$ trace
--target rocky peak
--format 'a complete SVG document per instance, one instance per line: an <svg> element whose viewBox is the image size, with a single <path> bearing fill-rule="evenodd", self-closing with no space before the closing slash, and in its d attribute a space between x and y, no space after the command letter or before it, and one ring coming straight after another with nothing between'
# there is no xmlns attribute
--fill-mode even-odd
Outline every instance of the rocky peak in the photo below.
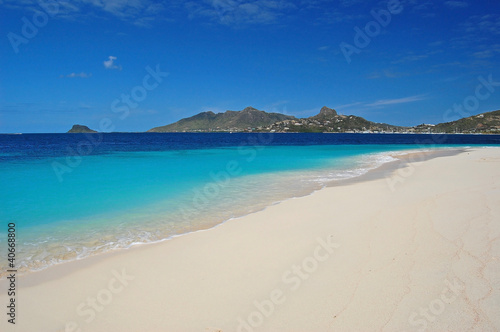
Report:
<svg viewBox="0 0 500 332"><path fill-rule="evenodd" d="M260 111L256 109L250 106L251 107L247 107L241 112L251 112Z"/></svg>
<svg viewBox="0 0 500 332"><path fill-rule="evenodd" d="M329 108L325 106L321 108L319 115L326 116L336 116L337 114L337 112L333 109Z"/></svg>

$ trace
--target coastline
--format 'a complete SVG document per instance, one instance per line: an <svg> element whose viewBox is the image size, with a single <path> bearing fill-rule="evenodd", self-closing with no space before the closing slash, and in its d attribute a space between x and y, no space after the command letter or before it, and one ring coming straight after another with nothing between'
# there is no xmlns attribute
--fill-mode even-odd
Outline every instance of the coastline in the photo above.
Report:
<svg viewBox="0 0 500 332"><path fill-rule="evenodd" d="M248 211L238 210L233 216L201 224L194 223L179 233L168 234L167 236L149 240L137 239L115 247L108 247L102 244L95 250L81 242L83 250L79 248L72 248L82 252L76 255L67 247L68 243L61 243L59 247L66 247L68 251L64 258L57 256L51 257L49 262L44 260L35 262L28 270L25 266L17 271L18 275L36 273L56 266L74 261L80 261L92 257L116 252L122 250L127 250L134 247L164 242L179 237L202 231L210 230L232 220L241 218L264 210L271 206L293 199L308 196L327 187L338 186L380 178L385 176L396 169L404 167L409 161L422 161L442 156L457 154L464 151L465 147L439 146L423 146L416 148L390 150L378 152L373 152L358 156L348 162L353 164L347 168L326 168L319 170L312 170L310 174L305 170L307 174L306 178L312 178L321 177L315 185L309 185L300 189L274 196L272 200L265 200L254 206ZM284 173L264 174L259 176L272 177L277 186L285 186L296 181L297 176L303 177L298 171L285 171ZM9 273L0 270L0 280L4 279ZM335 176L335 180L329 176L331 171ZM115 239L111 244L117 244Z"/></svg>
<svg viewBox="0 0 500 332"><path fill-rule="evenodd" d="M254 331L418 330L424 326L429 330L500 329L500 323L495 316L498 308L494 301L498 294L499 251L498 238L500 227L494 217L499 215L499 148L475 149L456 155L430 159L409 157L394 169L390 167L368 177L317 191L310 195L290 199L245 216L231 220L207 231L199 231L159 243L140 246L54 266L46 270L19 277L19 317L16 331L119 331L155 331L164 330L187 331ZM92 297L103 301L95 310L85 302ZM420 313L420 308L428 308L433 320ZM294 266L302 266L302 275L294 274ZM0 296L0 302L5 304L6 296L4 291ZM0 288L5 289L6 281L1 280ZM443 293L448 301L440 300Z"/></svg>

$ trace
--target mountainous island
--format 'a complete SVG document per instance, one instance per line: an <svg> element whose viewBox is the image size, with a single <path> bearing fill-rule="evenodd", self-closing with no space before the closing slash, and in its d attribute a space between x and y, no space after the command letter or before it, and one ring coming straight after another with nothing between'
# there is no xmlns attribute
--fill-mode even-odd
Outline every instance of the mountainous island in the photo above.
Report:
<svg viewBox="0 0 500 332"><path fill-rule="evenodd" d="M235 131L233 132L245 131L249 129L263 128L268 127L275 123L286 121L296 120L295 117L277 113L269 113L258 110L252 107L248 107L241 111L227 111L223 113L203 112L191 117L182 119L172 124L151 129L147 132L196 132L219 131Z"/></svg>
<svg viewBox="0 0 500 332"><path fill-rule="evenodd" d="M152 133L191 132L260 132L293 133L469 133L500 134L500 110L479 114L454 121L436 124L422 124L411 127L397 126L384 123L378 123L370 121L358 116L338 114L335 110L324 106L317 115L305 118L297 118L293 116L279 113L270 113L256 109L252 107L248 107L241 111L227 111L223 113L203 112L168 125L152 128L146 132ZM98 133L86 126L80 125L75 125L67 133Z"/></svg>
<svg viewBox="0 0 500 332"><path fill-rule="evenodd" d="M455 121L437 124L423 124L411 127L404 127L381 123L376 123L354 115L339 115L335 110L324 106L318 114L307 118L297 118L293 116L276 113L269 113L248 107L241 111L227 111L223 113L203 112L168 125L152 128L148 132L164 133L169 132L271 132L284 133L288 132L337 133L382 133L386 132L395 133L500 133L500 110L472 116Z"/></svg>

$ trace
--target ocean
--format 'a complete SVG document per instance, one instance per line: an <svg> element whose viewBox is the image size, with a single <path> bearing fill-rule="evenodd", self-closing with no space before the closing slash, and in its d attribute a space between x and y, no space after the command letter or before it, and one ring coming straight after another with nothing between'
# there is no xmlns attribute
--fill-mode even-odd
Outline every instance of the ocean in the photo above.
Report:
<svg viewBox="0 0 500 332"><path fill-rule="evenodd" d="M20 272L40 270L52 265L138 244L162 241L191 232L210 228L237 217L263 209L280 201L309 194L333 183L362 175L383 164L395 160L393 156L409 150L452 149L474 146L500 145L500 135L341 134L231 134L217 133L203 134L112 133L108 134L32 134L0 135L0 219L3 226L0 230L0 251L7 252L7 224L16 224L16 266ZM0 261L0 271L6 271L8 261Z"/></svg>

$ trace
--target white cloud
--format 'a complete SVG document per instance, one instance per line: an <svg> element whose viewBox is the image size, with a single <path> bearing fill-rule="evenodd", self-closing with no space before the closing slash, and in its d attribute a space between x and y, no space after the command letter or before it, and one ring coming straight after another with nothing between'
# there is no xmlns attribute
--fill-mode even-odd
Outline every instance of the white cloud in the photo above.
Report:
<svg viewBox="0 0 500 332"><path fill-rule="evenodd" d="M160 2L152 0L75 0L71 1L57 1L58 5L58 10L54 18L71 20L80 19L84 19L90 17L102 16L102 12L107 13L123 20L139 26L149 26L153 19L161 18L159 14L165 10L165 5ZM19 9L36 11L40 11L41 7L38 0L5 0L0 2L0 6L13 9Z"/></svg>
<svg viewBox="0 0 500 332"><path fill-rule="evenodd" d="M382 99L371 102L366 102L362 101L336 106L335 108L340 114L348 112L352 114L356 114L360 115L364 113L367 114L373 114L374 110L378 110L395 105L399 105L417 102L428 99L426 95L416 95L407 97L390 99Z"/></svg>
<svg viewBox="0 0 500 332"><path fill-rule="evenodd" d="M73 73L66 75L61 75L60 78L88 78L92 76L92 73L88 73L82 72L80 73Z"/></svg>
<svg viewBox="0 0 500 332"><path fill-rule="evenodd" d="M340 2L342 6L348 7L359 4L365 2L362 0L341 0Z"/></svg>
<svg viewBox="0 0 500 332"><path fill-rule="evenodd" d="M445 4L446 5L452 8L464 8L469 6L469 5L466 1L462 1L453 0L449 1L446 1Z"/></svg>
<svg viewBox="0 0 500 332"><path fill-rule="evenodd" d="M500 47L498 43L498 39L500 35L500 15L496 14L487 14L485 15L475 15L471 16L461 24L456 31L456 36L450 40L450 44L454 49L464 50L464 52L475 59L484 60L488 59L492 60L496 58L500 52ZM489 66L497 68L497 65L493 62L486 64Z"/></svg>
<svg viewBox="0 0 500 332"><path fill-rule="evenodd" d="M481 44L483 45L478 45L478 51L473 53L472 56L478 59L492 58L498 56L499 53L500 55L500 44Z"/></svg>
<svg viewBox="0 0 500 332"><path fill-rule="evenodd" d="M187 1L184 7L188 10L190 18L205 17L213 21L226 25L264 24L276 23L279 18L284 16L287 11L296 7L292 2L284 0L208 0L204 1Z"/></svg>
<svg viewBox="0 0 500 332"><path fill-rule="evenodd" d="M312 15L318 19L319 23L337 24L365 17L368 14L356 15L346 13L344 9L363 2L363 0L339 0L338 4L328 0L171 0L167 1L149 0L58 0L59 11L53 18L75 21L81 21L97 17L102 18L107 14L140 27L151 27L157 20L170 21L181 14L187 14L188 18L195 19L204 18L220 24L233 26L250 25L276 24L286 19L296 19L299 14L306 10L319 12ZM37 11L41 10L38 0L0 0L0 7Z"/></svg>
<svg viewBox="0 0 500 332"><path fill-rule="evenodd" d="M120 70L123 68L120 66L115 65L114 61L117 60L117 57L113 56L109 56L107 60L103 62L105 68L108 69L115 69Z"/></svg>
<svg viewBox="0 0 500 332"><path fill-rule="evenodd" d="M425 96L421 95L415 95L417 96L412 96L408 97L393 99L386 99L378 100L374 102L365 105L371 107L375 107L391 105L399 104L417 102L417 101L426 100Z"/></svg>
<svg viewBox="0 0 500 332"><path fill-rule="evenodd" d="M444 42L440 40L427 44L431 47L435 47L442 46Z"/></svg>

